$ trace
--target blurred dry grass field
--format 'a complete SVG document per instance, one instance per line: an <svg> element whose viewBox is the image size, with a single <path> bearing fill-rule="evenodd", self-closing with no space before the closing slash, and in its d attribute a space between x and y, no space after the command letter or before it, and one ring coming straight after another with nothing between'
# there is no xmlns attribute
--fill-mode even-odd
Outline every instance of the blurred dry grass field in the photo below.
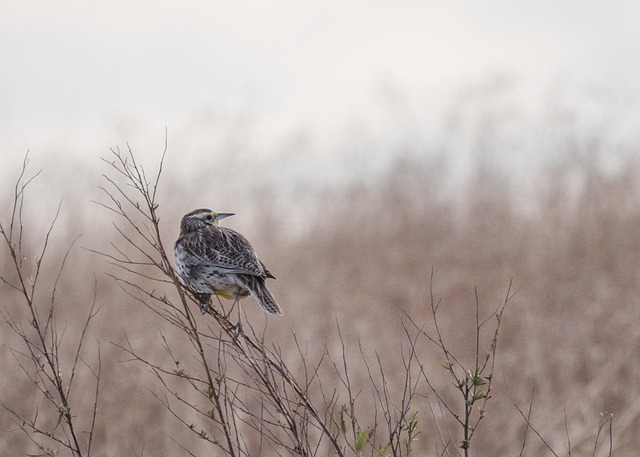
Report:
<svg viewBox="0 0 640 457"><path fill-rule="evenodd" d="M293 210L305 215L305 226L289 234L285 205L296 204L296 197L286 199L257 188L235 207L217 207L217 202L185 201L178 180L168 172L162 185L160 210L164 243L172 247L181 215L205 203L213 209L238 213L224 223L246 234L278 280L269 285L285 312L284 318L266 318L250 299L244 301L250 323L265 330L266 339L281 349L287 362L303 371L294 338L301 342L311 366L326 350L338 357L342 350L338 336L338 326L347 348L351 374L364 412L368 406L368 379L358 346L371 358L377 354L389 374L402 374L401 353L407 347L403 324L408 318L430 330L429 289L441 303L439 323L452 352L467 363L474 357L476 289L482 314L488 315L505 296L511 278L517 294L506 310L499 337L494 386L485 417L473 441L471 456L553 455L525 423L513 401L525 412L532 404L531 423L557 454L592 455L601 414L613 414L613 448L616 455L632 455L640 446L640 362L639 294L640 290L640 168L632 158L614 174L600 170L591 154L576 155L570 160L558 160L542 170L524 209L516 185L480 166L471 180L460 185L457 200L442 196L446 178L436 163L401 161L382 178L305 196ZM102 359L102 375L93 450L96 455L186 455L176 442L202 456L208 448L194 439L161 404L162 387L147 367L133 361L117 346L129 342L152 360L168 360L160 334L172 341L176 357L188 367L192 362L188 340L180 349L181 334L127 295L103 272L111 266L78 245L103 251L117 237L108 214L87 202L100 196L90 188L63 204L61 217L53 231L51 252L42 277L55 280L59 260L77 234L84 234L72 252L58 288L58 324L64 331L63 348L77 340L95 290L100 311L93 321L83 357L93 364L99 342ZM20 368L11 349L20 347L16 336L2 327L0 401L30 416L43 402ZM440 433L459 440L454 424L426 387L420 391L419 428L416 455L458 455L454 444L443 451ZM26 246L36 246L55 211L57 190L64 194L65 185L50 186L45 175L25 198ZM38 454L30 441L5 410L0 415L0 447L3 455ZM421 358L435 385L454 406L459 401L444 370L442 353L425 343L419 347ZM80 421L88 420L94 384L76 384L76 415ZM2 310L27 322L16 292L2 286ZM12 278L10 260L2 249L2 276ZM595 455L608 455L608 443L603 430ZM334 372L321 372L325 384L340 383ZM52 431L57 417L41 417ZM79 377L89 375L86 366L79 365ZM83 185L102 185L85 176ZM8 204L4 204L0 219L6 221ZM2 192L9 192L12 186L5 181ZM481 341L487 348L491 334ZM390 375L390 385L400 382ZM197 316L203 323L209 316Z"/></svg>

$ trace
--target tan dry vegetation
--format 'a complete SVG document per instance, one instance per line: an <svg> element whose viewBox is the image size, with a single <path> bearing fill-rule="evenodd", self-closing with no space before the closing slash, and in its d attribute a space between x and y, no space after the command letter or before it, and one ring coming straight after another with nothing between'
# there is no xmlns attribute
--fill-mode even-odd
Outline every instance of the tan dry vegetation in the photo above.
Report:
<svg viewBox="0 0 640 457"><path fill-rule="evenodd" d="M278 279L270 287L286 312L284 318L265 317L250 298L244 304L250 322L265 333L300 378L304 371L294 336L305 350L304 359L312 366L327 349L338 361L342 350L337 330L338 325L346 345L362 426L374 426L366 420L375 402L358 344L371 362L377 354L388 373L392 395L399 395L402 371L401 354L408 349L403 327L409 317L433 331L428 299L431 285L437 300L441 299L440 327L451 350L464 364L473 361L476 289L482 315L488 315L505 296L511 278L518 293L507 309L499 338L494 390L471 450L471 455L519 455L525 437L526 426L509 395L525 413L532 401L531 423L558 455L566 455L570 440L572 455L592 455L601 413L613 413L613 448L616 455L628 455L640 447L639 363L638 294L640 287L640 194L638 165L630 159L619 172L607 174L594 165L594 154L575 154L572 160L552 163L541 173L528 210L519 209L513 183L482 167L465 185L460 200L445 198L440 191L447 178L437 163L401 161L381 181L359 183L304 199L309 208L291 208L309 216L307 228L287 237L287 213L281 211L282 201L261 189L234 208L213 208L239 213L226 223L246 234ZM184 455L177 442L201 456L210 447L194 438L162 405L163 388L147 367L135 362L120 348L126 336L133 347L152 361L171 362L161 336L170 341L171 349L187 370L197 365L187 338L122 291L103 271L111 271L102 258L75 246L58 291L58 324L65 329L64 345L76 340L92 299L96 277L99 313L93 321L83 357L94 365L98 341L101 349L102 374L94 449L95 455ZM102 251L117 237L108 214L91 207L79 224L68 216L77 210L63 205L64 224L58 223L53 232L54 243L43 276L52 281L62 253L77 234L86 233L77 244ZM0 400L29 416L44 408L37 392L18 368L10 348L20 348L14 334L2 328ZM442 455L444 448L437 430L448 430L454 442L444 455L456 455L460 432L425 385L416 401L420 432L416 455ZM203 202L182 202L170 173L162 185L169 205L160 207L164 243L171 248L181 215ZM424 340L419 346L421 360L443 398L459 411L461 402L442 367L443 355ZM34 454L34 447L5 411L0 417L0 445L3 455ZM90 372L79 370L74 412L80 422L89 419L93 385ZM28 244L37 246L43 225L26 204ZM542 442L528 429L523 456L552 455ZM22 317L19 295L2 287L2 308ZM322 367L322 382L343 392L332 366ZM595 455L608 455L608 444L603 432ZM11 278L11 267L4 249L2 276ZM42 419L53 430L56 417L42 413ZM40 198L35 189L27 195L27 203ZM62 354L63 366L68 367L73 354ZM483 334L482 347L487 349L491 335ZM55 213L55 203L50 203L48 215ZM196 316L203 326L209 316ZM172 387L185 389L178 379Z"/></svg>

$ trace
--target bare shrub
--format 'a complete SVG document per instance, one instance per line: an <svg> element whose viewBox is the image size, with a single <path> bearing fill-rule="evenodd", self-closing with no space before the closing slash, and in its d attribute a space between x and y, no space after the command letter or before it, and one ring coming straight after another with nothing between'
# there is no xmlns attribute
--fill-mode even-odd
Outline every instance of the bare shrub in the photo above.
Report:
<svg viewBox="0 0 640 457"><path fill-rule="evenodd" d="M28 396L34 398L33 402L16 402L17 398L2 401L2 408L12 416L14 423L44 455L57 455L62 448L77 456L88 456L92 454L92 445L96 423L101 373L100 349L97 344L97 363L89 364L85 359L88 326L100 310L96 306L95 294L80 332L67 332L66 323L58 321L60 301L58 286L75 243L71 243L57 265L58 270L52 283L43 274L45 262L49 261L49 246L61 206L54 213L38 252L33 255L32 247L24 245L25 227L23 217L28 187L41 172L28 176L28 156L25 156L21 171L15 184L9 220L0 221L0 232L13 269L7 276L0 277L4 286L9 289L5 296L12 297L0 312L7 329L17 336L17 340L9 349L21 373L22 381L30 387ZM86 414L82 405L87 398L85 389L93 393L90 411ZM81 379L77 381L77 375L82 372ZM67 341L74 337L75 342Z"/></svg>
<svg viewBox="0 0 640 457"><path fill-rule="evenodd" d="M125 154L116 149L108 163L112 173L104 175L109 186L102 187L108 201L100 204L117 216L116 230L121 241L113 243L113 251L101 253L119 270L112 275L130 297L180 332L182 338L169 337L161 329L158 343L167 352L164 360L151 359L144 349L127 341L121 347L132 359L147 366L156 377L160 388L153 393L174 418L201 441L227 455L259 455L263 452L296 455L411 455L415 448L420 407L429 407L425 399L433 392L439 405L453 415L460 429L459 447L468 455L474 433L484 416L492 385L498 333L504 308L511 298L510 289L498 308L486 318L480 318L479 301L476 295L475 362L469 366L458 360L448 348L438 326L437 305L431 295L431 310L437 336L432 336L418 323L406 315L410 327L404 326L405 349L400 346L402 369L392 372L384 365L376 347L374 363L370 361L362 345L357 355L366 368L365 384L356 383L350 372L350 357L338 325L339 351L336 355L327 345L313 363L307 356L307 343L294 336L296 357L286 354L278 343L269 343L265 327L260 331L242 311L243 327L232 321L232 310L240 305L235 301L230 307L220 302L208 312L210 319L204 321L192 312L195 297L179 282L163 243L156 197L164 160L151 176L137 160L129 148ZM461 396L461 410L448 402L430 382L430 368L419 356L423 342L440 348L445 359L444 370L452 377ZM481 329L493 318L495 325L487 353L482 350L480 337ZM442 436L442 450L449 453L450 439ZM186 453L196 452L188 444L178 443ZM183 337L189 338L191 352L185 352ZM333 370L333 382L323 375L328 368Z"/></svg>
<svg viewBox="0 0 640 457"><path fill-rule="evenodd" d="M186 454L285 455L304 452L308 455L464 455L607 455L632 452L640 446L636 355L640 347L640 332L635 324L638 304L640 196L637 163L630 159L614 172L593 165L611 152L592 142L582 157L577 142L569 147L578 151L563 162L564 145L557 146L559 159L543 170L525 207L516 182L488 167L478 169L473 179L456 188L457 200L446 196L447 152L434 164L406 157L376 181L366 179L321 193L287 196L265 186L239 193L207 181L185 187L166 156L160 182L157 168L148 174L129 152L109 157L101 202L112 210L97 206L69 211L66 199L42 256L42 245L57 208L43 192L25 200L21 258L24 278L32 278L38 257L43 257L33 300L44 329L52 300L62 386L66 389L93 294L103 308L87 328L70 390L71 418L83 454L91 425L96 376L101 363L99 397L91 454L138 455ZM242 307L243 333L236 328L238 304L217 303L213 314L202 316L173 275L172 258L160 253L176 239L179 216L188 211L179 200L195 201L204 193L213 206L222 200L241 216L228 223L249 236L277 277L273 291L285 309L284 319L268 319L251 306ZM28 360L28 346L4 319L0 399L24 419L24 424L6 408L0 418L0 449L8 455L45 453L28 440L33 436L47 451L75 452L28 427L38 410L36 426L73 444L55 386L50 389L55 405L31 382L17 362ZM37 336L23 292L2 283L2 312L28 335ZM477 376L492 345L497 318L491 316L505 300L505 286L513 276L518 291L500 328L498 359ZM4 249L1 277L19 287L10 249ZM107 255L100 258L69 248L78 232L84 232L82 243ZM5 233L9 233L14 195L10 195L1 219ZM98 288L91 287L106 258L115 281L98 274ZM25 362L30 375L52 372ZM108 344L92 347L94 328ZM46 178L40 176L27 187L33 193ZM9 235L16 246L19 232ZM253 179L248 174L238 188ZM470 449L459 448L467 439Z"/></svg>

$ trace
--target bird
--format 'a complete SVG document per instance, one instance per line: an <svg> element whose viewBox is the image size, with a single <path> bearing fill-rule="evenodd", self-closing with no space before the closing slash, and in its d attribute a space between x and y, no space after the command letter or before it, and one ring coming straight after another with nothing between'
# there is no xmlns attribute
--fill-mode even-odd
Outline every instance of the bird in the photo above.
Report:
<svg viewBox="0 0 640 457"><path fill-rule="evenodd" d="M252 295L263 310L269 314L283 315L280 307L266 286L266 279L275 277L258 257L249 241L240 233L232 229L220 226L220 220L235 214L233 213L219 213L204 208L191 211L182 218L180 225L180 233L174 247L176 270L185 285L192 290L199 303L202 315L210 310L209 302L212 294L231 300L236 300Z"/></svg>

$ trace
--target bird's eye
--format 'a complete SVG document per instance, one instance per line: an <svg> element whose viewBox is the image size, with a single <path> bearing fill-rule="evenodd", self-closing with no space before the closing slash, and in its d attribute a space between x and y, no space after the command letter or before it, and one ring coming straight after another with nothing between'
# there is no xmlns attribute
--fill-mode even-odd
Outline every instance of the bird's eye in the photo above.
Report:
<svg viewBox="0 0 640 457"><path fill-rule="evenodd" d="M212 220L213 218L213 216L209 214L209 215L206 216L207 221L208 220Z"/></svg>

